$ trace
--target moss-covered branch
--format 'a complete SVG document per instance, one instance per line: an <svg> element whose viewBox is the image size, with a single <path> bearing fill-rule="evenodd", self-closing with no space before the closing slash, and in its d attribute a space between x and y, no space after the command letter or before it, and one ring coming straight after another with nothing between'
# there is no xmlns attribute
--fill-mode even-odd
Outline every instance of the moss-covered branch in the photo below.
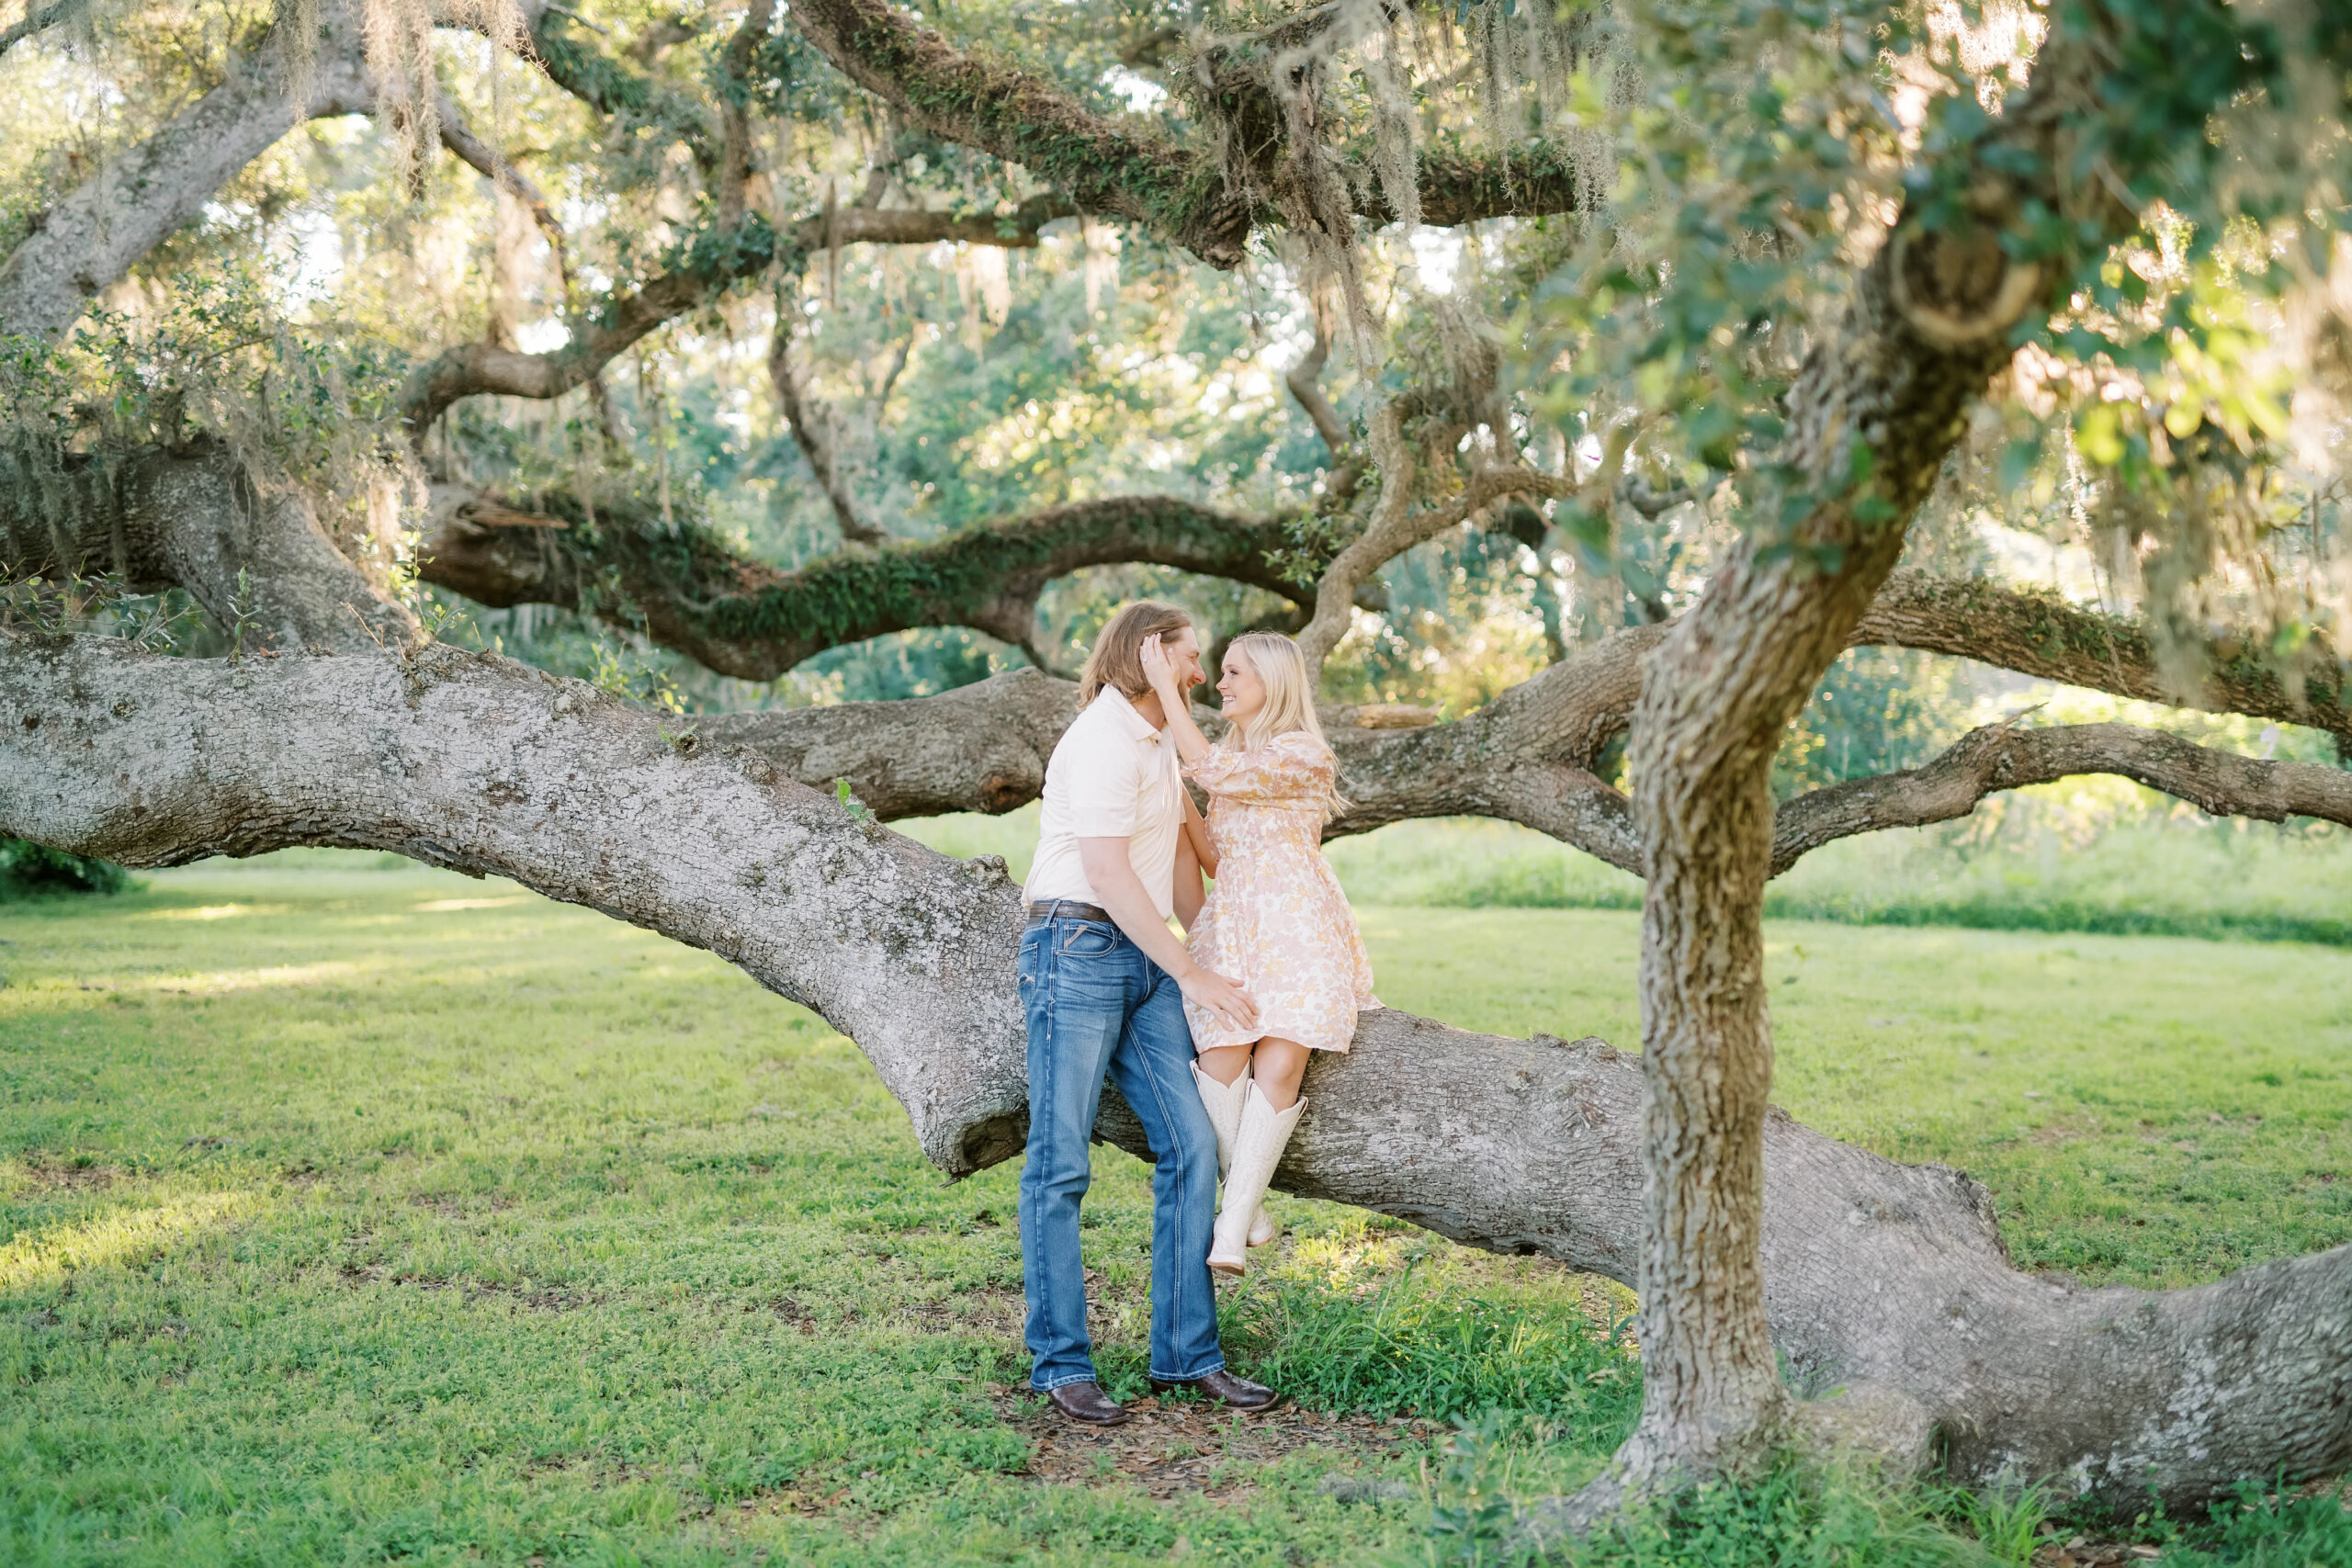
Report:
<svg viewBox="0 0 2352 1568"><path fill-rule="evenodd" d="M1253 218L1247 204L1225 189L1213 167L1140 121L1098 114L1047 80L1006 62L963 51L885 0L799 0L790 15L812 45L843 73L933 134L1022 165L1038 178L1069 194L1082 209L1136 220L1221 268L1238 265L1243 254Z"/></svg>
<svg viewBox="0 0 2352 1568"><path fill-rule="evenodd" d="M1252 226L1276 216L1233 187L1216 159L1178 144L1138 119L1097 114L1052 82L1006 61L959 49L886 0L801 0L790 13L810 42L842 73L933 134L1017 164L1071 197L1082 209L1133 220L1219 268L1240 264ZM1505 215L1536 215L1574 209L1577 185L1566 151L1540 142L1503 159L1449 153L1423 158L1418 179L1424 220L1445 225ZM1395 218L1371 178L1356 179L1358 210L1377 223ZM1276 141L1266 141L1249 155L1273 157Z"/></svg>
<svg viewBox="0 0 2352 1568"><path fill-rule="evenodd" d="M2251 641L2225 638L2179 649L2169 662L2161 657L2144 622L2071 604L2052 591L1905 570L1892 574L1857 628L1851 642L1915 648L1974 660L2031 676L2150 702L2225 712L2317 728L2352 742L2352 673L2333 649L2315 639L2290 660L2276 660Z"/></svg>
<svg viewBox="0 0 2352 1568"><path fill-rule="evenodd" d="M768 681L827 649L920 626L968 626L1023 647L1033 643L1036 598L1047 581L1087 566L1144 561L1233 580L1286 594L1296 593L1266 561L1285 541L1279 523L1240 517L1169 497L1127 497L1080 502L963 530L938 540L831 557L787 572L745 558L697 526L664 528L644 517L601 508L594 525L568 499L555 503L551 518L468 498L447 506L419 552L423 580L494 607L534 602L581 607L732 676Z"/></svg>

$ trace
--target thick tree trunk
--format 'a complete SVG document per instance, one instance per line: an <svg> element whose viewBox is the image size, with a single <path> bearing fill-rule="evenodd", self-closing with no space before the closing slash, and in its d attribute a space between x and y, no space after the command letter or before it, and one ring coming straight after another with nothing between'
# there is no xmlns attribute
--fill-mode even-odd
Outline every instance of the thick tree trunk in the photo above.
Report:
<svg viewBox="0 0 2352 1568"><path fill-rule="evenodd" d="M184 587L224 626L248 619L252 645L275 651L374 651L414 635L414 622L403 608L387 600L326 535L308 501L297 491L261 487L225 445L206 439L175 450L152 448L111 460L70 455L53 466L43 454L27 455L15 463L12 481L0 491L0 575L15 577L119 574L129 590L141 593Z"/></svg>
<svg viewBox="0 0 2352 1568"><path fill-rule="evenodd" d="M1790 1401L1778 1372L1761 1279L1766 1113L1773 1060L1762 971L1761 911L1775 844L1770 770L1783 731L1854 632L1901 555L1905 524L1926 496L1970 406L2007 355L2004 333L2030 301L2035 267L2012 262L1982 232L1953 240L1932 232L1893 241L1862 276L1838 331L1811 355L1789 398L1787 439L1752 511L1763 536L1747 539L1647 662L1631 734L1635 818L1648 856L1640 970L1645 1077L1645 1243L1639 1277L1645 1368L1644 1414L1611 1477L1585 1498L1588 1510L1611 1505L1622 1485L1641 1486L1760 1461L1789 1436ZM1921 310L1967 329L1920 330Z"/></svg>
<svg viewBox="0 0 2352 1568"><path fill-rule="evenodd" d="M409 659L288 657L247 666L141 656L115 642L0 637L0 832L146 866L304 843L381 848L472 873L495 873L718 953L857 1040L940 1168L959 1176L1018 1152L1023 1122L1022 1026L1011 983L1019 897L992 863L954 862L852 816L707 729L690 737L592 690L496 658L425 645ZM1874 1439L1903 1463L1941 1453L1959 1482L2063 1474L2091 1506L2130 1516L2154 1488L2172 1509L2195 1508L2245 1475L2321 1476L2352 1466L2352 1247L2260 1267L2214 1285L2174 1292L2082 1289L2009 1268L1984 1190L1949 1168L1903 1167L1824 1138L1773 1112L1760 1118L1762 1212L1758 1249L1771 1341L1804 1384L1848 1390L1826 1408L1866 1410ZM1317 1114L1303 1125L1280 1174L1284 1188L1402 1216L1475 1246L1548 1257L1633 1284L1645 1277L1643 1072L1600 1041L1498 1040L1391 1011L1366 1015L1353 1053L1314 1066ZM1137 1130L1113 1102L1103 1131L1139 1151Z"/></svg>

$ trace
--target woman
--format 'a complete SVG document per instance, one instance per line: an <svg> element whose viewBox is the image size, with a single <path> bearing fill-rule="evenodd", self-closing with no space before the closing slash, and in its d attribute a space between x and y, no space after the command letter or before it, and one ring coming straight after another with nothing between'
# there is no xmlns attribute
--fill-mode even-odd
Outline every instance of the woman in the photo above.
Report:
<svg viewBox="0 0 2352 1568"><path fill-rule="evenodd" d="M1275 1234L1261 1210L1263 1193L1305 1107L1297 1090L1311 1050L1344 1052L1351 1043L1359 1010L1376 1007L1370 964L1343 893L1318 847L1322 826L1343 803L1335 792L1336 761L1314 715L1312 682L1295 643L1274 633L1250 633L1228 645L1217 685L1229 728L1222 744L1213 746L1193 722L1172 663L1154 637L1143 645L1141 668L1159 697L1185 773L1212 797L1205 824L1188 809L1187 833L1200 868L1216 881L1187 937L1194 962L1235 979L1258 1006L1256 1026L1240 1028L1188 1003L1186 1012L1196 1049L1195 1079L1217 1134L1227 1185L1208 1260L1211 1269L1236 1276L1246 1272L1245 1245L1262 1245Z"/></svg>

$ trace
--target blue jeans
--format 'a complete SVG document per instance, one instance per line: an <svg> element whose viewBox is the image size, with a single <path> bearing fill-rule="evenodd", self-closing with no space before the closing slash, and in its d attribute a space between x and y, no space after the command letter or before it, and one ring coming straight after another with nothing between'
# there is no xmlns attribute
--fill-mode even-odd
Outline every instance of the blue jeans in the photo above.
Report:
<svg viewBox="0 0 2352 1568"><path fill-rule="evenodd" d="M1090 1144L1106 1071L1145 1129L1155 1159L1150 1375L1165 1381L1192 1381L1221 1369L1214 1291L1206 1258L1216 1219L1216 1138L1190 1073L1193 1049L1177 984L1113 924L1064 917L1031 922L1019 948L1018 984L1026 1012L1030 1124L1018 1205L1027 1314L1024 1339L1033 1356L1032 1387L1040 1390L1096 1379L1088 1333L1079 1208L1090 1183Z"/></svg>

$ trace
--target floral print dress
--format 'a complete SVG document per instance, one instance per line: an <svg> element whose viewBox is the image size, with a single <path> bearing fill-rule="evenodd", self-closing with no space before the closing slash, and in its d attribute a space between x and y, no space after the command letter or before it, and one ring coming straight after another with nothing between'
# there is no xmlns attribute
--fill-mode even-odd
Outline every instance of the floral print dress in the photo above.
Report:
<svg viewBox="0 0 2352 1568"><path fill-rule="evenodd" d="M1217 879L1187 938L1193 960L1237 982L1257 1003L1260 1022L1254 1031L1238 1031L1188 1001L1185 1010L1197 1051L1242 1044L1268 1036L1293 1040L1312 1049L1343 1052L1351 1045L1360 1010L1376 1008L1370 962L1342 889L1318 845L1337 767L1332 751L1310 733L1294 730L1250 752L1219 748L1182 771L1212 796L1205 823L1219 862Z"/></svg>

